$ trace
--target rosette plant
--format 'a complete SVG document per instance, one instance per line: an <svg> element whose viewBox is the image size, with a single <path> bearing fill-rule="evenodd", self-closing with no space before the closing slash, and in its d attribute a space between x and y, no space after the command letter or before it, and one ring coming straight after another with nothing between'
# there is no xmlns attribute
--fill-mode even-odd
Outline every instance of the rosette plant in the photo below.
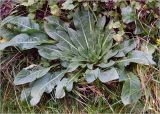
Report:
<svg viewBox="0 0 160 114"><path fill-rule="evenodd" d="M43 67L39 65L32 65L26 68L23 68L15 77L14 83L17 85L25 84L29 83L29 88L22 91L21 96L21 100L28 99L32 105L36 105L39 101L44 92L49 93L53 91L55 92L55 98L63 98L65 95L65 91L71 91L74 85L75 87L77 83L84 81L91 83L98 80L104 83L115 80L124 81L121 98L123 103L126 105L137 101L141 96L141 87L139 78L130 71L126 70L126 66L133 62L134 63L142 64L146 65L155 64L155 63L152 59L152 55L143 52L136 49L137 44L135 40L126 38L123 42L119 43L114 41L112 36L113 32L110 29L109 31L105 16L99 17L95 17L89 10L85 10L79 9L73 15L73 20L71 25L67 25L57 17L50 16L45 19L44 28L49 37L55 40L56 44L46 44L36 45L35 48L37 48L40 56L51 61L54 60L60 60L60 64L53 64L48 67Z"/></svg>

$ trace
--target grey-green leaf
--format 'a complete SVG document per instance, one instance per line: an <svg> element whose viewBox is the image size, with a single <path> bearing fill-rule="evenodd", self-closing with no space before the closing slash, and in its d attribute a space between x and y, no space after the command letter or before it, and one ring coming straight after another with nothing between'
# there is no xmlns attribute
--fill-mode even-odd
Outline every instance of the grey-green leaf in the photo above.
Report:
<svg viewBox="0 0 160 114"><path fill-rule="evenodd" d="M42 95L43 95L44 92L50 93L54 88L56 85L60 80L63 76L64 75L63 72L62 73L58 73L58 75L54 73L52 74L48 73L44 76L41 78L37 80L32 84L31 93L31 97L32 97L30 101L31 105L33 105L33 106L37 104L40 100Z"/></svg>
<svg viewBox="0 0 160 114"><path fill-rule="evenodd" d="M0 37L5 38L8 40L12 39L15 35L16 37L16 34L12 32L12 31L7 29L3 27L1 27L0 30Z"/></svg>
<svg viewBox="0 0 160 114"><path fill-rule="evenodd" d="M103 29L105 25L106 21L106 17L104 16L100 18L99 18L96 25L98 28Z"/></svg>
<svg viewBox="0 0 160 114"><path fill-rule="evenodd" d="M72 91L73 85L74 80L69 81L69 79L66 85L66 89L68 92Z"/></svg>
<svg viewBox="0 0 160 114"><path fill-rule="evenodd" d="M135 19L135 15L131 7L129 6L125 7L121 9L122 18L123 22L128 24L129 23L134 21Z"/></svg>
<svg viewBox="0 0 160 114"><path fill-rule="evenodd" d="M66 0L62 5L62 9L69 10L75 9L74 8L75 6L73 4L73 0Z"/></svg>
<svg viewBox="0 0 160 114"><path fill-rule="evenodd" d="M121 47L117 47L119 52L117 53L115 57L122 57L126 55L127 53L131 51L135 48L136 48L137 45L135 40L133 39L128 40L122 41L124 42L119 45ZM116 50L116 49L115 48L115 50Z"/></svg>
<svg viewBox="0 0 160 114"><path fill-rule="evenodd" d="M48 72L51 68L52 67L46 68L41 67L34 70L31 70L23 68L17 75L16 77L15 75L14 84L17 85L25 84L31 82L32 82L37 79L43 76L48 73Z"/></svg>
<svg viewBox="0 0 160 114"><path fill-rule="evenodd" d="M10 40L11 41L5 42L0 44L0 50L4 50L6 47L13 46L17 46L22 49L29 49L34 48L34 47L43 43L49 43L52 41L49 41L47 36L45 34L41 33L34 33L31 35L26 34L22 33L22 34L17 35Z"/></svg>
<svg viewBox="0 0 160 114"><path fill-rule="evenodd" d="M126 80L123 86L121 96L122 101L124 105L133 104L131 103L136 103L141 96L141 86L140 81L137 76L136 77L133 73L129 73L126 75L130 76L128 78L128 80Z"/></svg>
<svg viewBox="0 0 160 114"><path fill-rule="evenodd" d="M127 59L122 60L122 63L123 61L125 65L129 65L130 62L132 62L140 64L148 65L153 64L153 65L156 64L152 59L152 55L149 54L141 51L135 50L130 53L129 54L127 58Z"/></svg>
<svg viewBox="0 0 160 114"><path fill-rule="evenodd" d="M20 31L25 32L29 30L39 30L39 25L36 23L32 21L31 22L31 18L30 20L29 17L15 16L9 16L5 18L0 24L1 27L7 24L13 24L17 26L15 29L18 29Z"/></svg>
<svg viewBox="0 0 160 114"><path fill-rule="evenodd" d="M78 67L82 65L82 63L77 62L73 62L69 64L68 68L68 72L72 72L78 68Z"/></svg>
<svg viewBox="0 0 160 114"><path fill-rule="evenodd" d="M31 92L31 88L27 88L23 90L22 90L20 98L21 98L21 101L28 100L29 97Z"/></svg>
<svg viewBox="0 0 160 114"><path fill-rule="evenodd" d="M68 33L67 35L67 30L63 23L59 21L56 17L52 17L50 16L45 19L49 22L45 22L44 25L45 31L50 37L54 39L60 43L61 42L62 44L62 41L64 45L67 45L71 47L72 48L77 49L73 44L71 38L70 40ZM67 47L68 46L64 47L67 48Z"/></svg>
<svg viewBox="0 0 160 114"><path fill-rule="evenodd" d="M64 97L65 96L65 92L64 87L66 86L68 79L66 78L64 78L60 81L59 82L57 85L55 93L55 97L59 99Z"/></svg>
<svg viewBox="0 0 160 114"><path fill-rule="evenodd" d="M89 70L89 69L85 72L84 76L87 82L90 83L91 83L97 79L97 78L100 74L100 69L98 68L94 70Z"/></svg>
<svg viewBox="0 0 160 114"><path fill-rule="evenodd" d="M110 69L105 71L101 71L99 77L98 77L101 82L108 82L114 80L119 79L119 76L115 68L114 67Z"/></svg>
<svg viewBox="0 0 160 114"><path fill-rule="evenodd" d="M107 63L102 63L96 66L98 66L102 68L108 68L114 65L115 63L115 62L111 60L112 61L110 61Z"/></svg>
<svg viewBox="0 0 160 114"><path fill-rule="evenodd" d="M54 45L47 45L43 46L37 46L38 51L41 56L47 59L52 60L59 59L62 55L60 50Z"/></svg>

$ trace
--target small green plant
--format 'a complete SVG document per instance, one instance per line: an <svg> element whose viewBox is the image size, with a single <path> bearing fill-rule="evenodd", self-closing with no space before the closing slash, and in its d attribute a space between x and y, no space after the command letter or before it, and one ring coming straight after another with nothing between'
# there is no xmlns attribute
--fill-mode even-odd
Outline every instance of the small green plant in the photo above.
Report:
<svg viewBox="0 0 160 114"><path fill-rule="evenodd" d="M130 65L131 62L141 64L148 65L156 63L152 60L152 55L149 54L136 49L137 45L136 40L127 38L122 42L118 43L113 40L113 31L108 29L105 16L99 17L94 17L92 13L88 10L78 9L73 15L73 24L67 25L58 18L51 16L45 18L46 22L44 23L44 27L46 34L43 31L42 34L44 35L48 34L49 37L55 40L56 44L53 44L53 40L51 40L47 37L42 37L42 35L39 35L40 30L33 30L35 26L18 23L14 23L11 21L4 22L9 19L4 19L1 26L5 26L9 23L14 25L18 25L18 29L20 26L20 33L6 42L0 44L0 51L9 46L16 46L22 49L29 49L34 48L38 49L39 55L44 58L50 61L59 59L61 63L50 64L50 62L48 67L39 65L31 65L26 68L23 68L15 77L14 81L15 85L29 84L29 88L22 91L21 96L21 100L30 100L31 105L36 105L39 101L44 92L49 93L53 91L55 92L55 98L63 98L65 95L65 90L69 92L73 89L73 84L85 81L89 83L99 80L104 83L114 80L124 81L121 97L122 101L125 105L137 102L141 95L141 86L139 78L129 70L126 69L126 66ZM37 31L39 36L35 38L36 37L28 37L24 34L31 35L37 33ZM19 19L23 17L18 17ZM24 41L20 40L24 39ZM25 27L25 29L22 28Z"/></svg>

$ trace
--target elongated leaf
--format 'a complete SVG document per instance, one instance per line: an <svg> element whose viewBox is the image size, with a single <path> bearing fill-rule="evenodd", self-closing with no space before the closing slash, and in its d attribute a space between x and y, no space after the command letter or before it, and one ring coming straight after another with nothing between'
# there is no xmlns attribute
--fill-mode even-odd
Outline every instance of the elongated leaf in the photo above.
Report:
<svg viewBox="0 0 160 114"><path fill-rule="evenodd" d="M0 37L4 38L8 40L12 39L13 37L17 35L18 34L12 33L14 32L5 28L1 27L0 30Z"/></svg>
<svg viewBox="0 0 160 114"><path fill-rule="evenodd" d="M66 86L68 80L65 78L64 78L60 81L59 81L58 85L57 85L55 93L55 97L59 99L59 98L63 98L65 95L64 87Z"/></svg>
<svg viewBox="0 0 160 114"><path fill-rule="evenodd" d="M13 24L17 26L16 29L18 29L20 31L27 32L25 31L32 30L39 30L39 25L36 23L30 20L29 17L14 16L9 16L5 18L0 24L1 27L7 24Z"/></svg>
<svg viewBox="0 0 160 114"><path fill-rule="evenodd" d="M76 62L71 62L73 63L69 64L68 68L68 72L72 72L78 68L78 67L82 65L82 63Z"/></svg>
<svg viewBox="0 0 160 114"><path fill-rule="evenodd" d="M22 90L21 95L21 101L27 100L27 102L31 92L31 88L25 88L27 89Z"/></svg>
<svg viewBox="0 0 160 114"><path fill-rule="evenodd" d="M59 38L59 34L55 32L63 31L61 32L67 31L66 26L65 28L64 22L60 21L61 20L57 17L53 16L49 16L45 18L47 22L44 23L44 26L45 30L51 38L55 39L59 41L61 38Z"/></svg>
<svg viewBox="0 0 160 114"><path fill-rule="evenodd" d="M55 93L55 97L59 99L64 97L65 95L65 90L63 89L67 88L66 89L69 93L72 89L73 87L73 83L76 79L77 81L77 77L72 78L71 79L69 78L64 78L60 81L58 81Z"/></svg>
<svg viewBox="0 0 160 114"><path fill-rule="evenodd" d="M15 75L14 84L17 85L23 84L27 83L32 82L37 79L43 76L48 73L48 72L51 68L52 67L46 68L40 67L40 68L33 70L25 69L25 68L20 71L17 75L16 77Z"/></svg>
<svg viewBox="0 0 160 114"><path fill-rule="evenodd" d="M131 39L129 40L127 40L120 44L118 48L118 52L119 51L115 57L122 57L126 55L127 53L131 51L135 48L136 48L137 45L135 40Z"/></svg>
<svg viewBox="0 0 160 114"><path fill-rule="evenodd" d="M90 47L88 46L92 44L89 44L89 42L93 42L93 39L91 39L93 34L89 34L92 33L93 33L93 26L94 22L93 19L94 19L90 12L88 11L84 11L82 8L81 12L79 9L75 14L74 12L73 18L74 24L77 30L77 34L78 34L80 38L81 36L81 41L83 41L85 42L81 44L83 44L83 47L88 48Z"/></svg>
<svg viewBox="0 0 160 114"><path fill-rule="evenodd" d="M17 35L10 40L11 41L5 42L0 44L0 50L4 50L6 47L13 46L17 46L22 49L29 49L34 48L34 47L43 43L50 43L54 41L48 40L48 39L46 35L42 33L35 33L29 36L28 34L21 34Z"/></svg>
<svg viewBox="0 0 160 114"><path fill-rule="evenodd" d="M33 106L37 104L40 100L42 95L43 95L44 92L50 93L58 83L64 75L64 72L63 71L60 73L56 72L58 73L49 74L49 73L44 76L41 78L37 80L32 84L31 93L31 97L32 97L30 101L31 105L33 105Z"/></svg>
<svg viewBox="0 0 160 114"><path fill-rule="evenodd" d="M76 31L70 28L67 28L69 36L70 36L70 38L75 46L78 48L80 48L80 47L84 49L83 42L80 40L78 35Z"/></svg>
<svg viewBox="0 0 160 114"><path fill-rule="evenodd" d="M74 80L71 80L70 82L69 78L66 85L66 89L68 92L72 91L73 85Z"/></svg>
<svg viewBox="0 0 160 114"><path fill-rule="evenodd" d="M119 79L120 83L122 81L128 80L127 72L123 63L118 63L117 66L118 67L117 71L119 75Z"/></svg>
<svg viewBox="0 0 160 114"><path fill-rule="evenodd" d="M127 74L128 76L128 80L126 80L123 86L121 96L122 101L124 105L126 105L134 103L138 101L138 100L141 96L141 86L140 81L137 76L136 77L133 73L129 73Z"/></svg>
<svg viewBox="0 0 160 114"><path fill-rule="evenodd" d="M105 64L106 63L102 63L98 65L99 67L104 68L108 68L114 65L116 63L113 61L109 61L109 62Z"/></svg>
<svg viewBox="0 0 160 114"><path fill-rule="evenodd" d="M114 80L119 79L119 76L115 68L111 68L111 69L105 71L101 71L100 75L98 77L101 82L108 82Z"/></svg>
<svg viewBox="0 0 160 114"><path fill-rule="evenodd" d="M77 49L73 44L71 38L70 40L68 33L67 35L67 30L65 26L62 24L60 24L60 23L56 17L49 17L51 16L47 17L46 20L49 22L45 22L44 27L47 34L52 38L59 42L63 42L63 43L65 42L68 46L66 47L67 49L69 45L71 48Z"/></svg>
<svg viewBox="0 0 160 114"><path fill-rule="evenodd" d="M127 65L131 62L137 63L140 64L148 65L152 64L156 64L152 59L152 55L150 55L144 52L136 50L133 51L128 55L128 59L125 59L121 61L125 63L125 65Z"/></svg>
<svg viewBox="0 0 160 114"><path fill-rule="evenodd" d="M104 29L104 27L106 23L106 17L104 16L100 18L99 18L97 22L96 27L100 28L100 30Z"/></svg>
<svg viewBox="0 0 160 114"><path fill-rule="evenodd" d="M58 50L56 46L52 45L48 45L44 46L38 46L37 48L40 55L45 58L51 60L57 59L61 57L62 55L60 50L59 49Z"/></svg>
<svg viewBox="0 0 160 114"><path fill-rule="evenodd" d="M112 59L110 58L115 57L118 52L118 50L109 50L104 56L103 58L105 63L107 63L109 59Z"/></svg>

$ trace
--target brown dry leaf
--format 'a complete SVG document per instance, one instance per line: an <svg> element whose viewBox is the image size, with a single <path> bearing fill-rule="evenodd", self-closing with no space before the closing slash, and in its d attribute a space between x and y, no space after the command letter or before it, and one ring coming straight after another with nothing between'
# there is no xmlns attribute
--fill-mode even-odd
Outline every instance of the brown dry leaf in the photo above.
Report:
<svg viewBox="0 0 160 114"><path fill-rule="evenodd" d="M121 26L121 25L119 21L115 22L114 23L112 19L109 24L109 29L118 28L122 27Z"/></svg>
<svg viewBox="0 0 160 114"><path fill-rule="evenodd" d="M8 42L7 41L7 39L5 38L0 38L0 43Z"/></svg>
<svg viewBox="0 0 160 114"><path fill-rule="evenodd" d="M51 14L55 16L60 16L61 10L57 7L59 6L55 5L51 7Z"/></svg>
<svg viewBox="0 0 160 114"><path fill-rule="evenodd" d="M123 38L121 34L115 34L114 36L113 34L113 39L118 42L124 41L123 40Z"/></svg>

